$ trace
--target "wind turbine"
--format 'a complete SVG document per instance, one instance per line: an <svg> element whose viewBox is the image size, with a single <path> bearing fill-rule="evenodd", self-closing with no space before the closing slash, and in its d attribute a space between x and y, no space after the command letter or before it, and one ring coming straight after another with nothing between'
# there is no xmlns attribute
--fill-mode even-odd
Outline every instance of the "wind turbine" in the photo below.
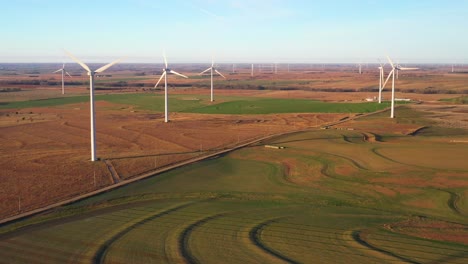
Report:
<svg viewBox="0 0 468 264"><path fill-rule="evenodd" d="M62 94L65 94L64 85L64 74L66 74L71 78L72 76L66 71L65 70L65 64L63 64L62 68L58 70L53 72L54 73L61 72L62 84Z"/></svg>
<svg viewBox="0 0 468 264"><path fill-rule="evenodd" d="M90 132L91 138L91 161L97 161L96 152L96 144L95 139L96 135L95 130L95 120L94 97L94 77L96 73L100 73L104 71L120 61L121 59L117 60L99 68L93 71L88 66L72 55L72 54L65 50L65 53L73 60L86 70L88 75L90 76L90 116L91 134Z"/></svg>
<svg viewBox="0 0 468 264"><path fill-rule="evenodd" d="M167 74L171 73L177 75L182 76L180 77L189 78L186 76L171 70L168 66L167 60L164 52L163 55L165 66L163 69L163 72L160 78L154 87L155 88L156 88L164 76L165 82L165 121L166 123L169 121L168 116L168 99L167 80Z"/></svg>
<svg viewBox="0 0 468 264"><path fill-rule="evenodd" d="M215 101L214 100L213 93L213 71L218 74L224 78L225 78L214 66L214 61L212 58L212 63L211 67L210 67L199 74L201 75L206 72L209 71L211 72L211 102Z"/></svg>
<svg viewBox="0 0 468 264"><path fill-rule="evenodd" d="M408 70L415 70L419 68L405 68L400 66L399 64L395 65L390 58L390 57L387 56L387 58L389 62L392 67L392 69L387 78L383 86L383 88L389 79L391 75L392 77L392 85L391 104L391 111L390 118L394 118L394 114L395 90L395 71L403 70L401 71Z"/></svg>
<svg viewBox="0 0 468 264"><path fill-rule="evenodd" d="M382 93L383 88L384 90L384 66L386 65L379 62L379 66L380 65L378 68L380 72L379 79L379 96L378 100L379 104L381 103Z"/></svg>

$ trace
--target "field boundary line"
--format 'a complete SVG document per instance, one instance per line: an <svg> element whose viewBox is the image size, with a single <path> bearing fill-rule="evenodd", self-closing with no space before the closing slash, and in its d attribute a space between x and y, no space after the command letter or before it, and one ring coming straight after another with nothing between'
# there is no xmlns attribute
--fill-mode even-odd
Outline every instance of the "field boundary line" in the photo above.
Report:
<svg viewBox="0 0 468 264"><path fill-rule="evenodd" d="M107 186L100 189L58 202L39 208L13 216L5 218L0 220L0 226L8 223L51 210L55 208L76 202L87 198L113 190L124 186L128 184L148 178L181 167L201 161L219 156L245 147L251 145L262 142L262 141L272 139L276 137L303 132L311 131L316 129L319 127L328 127L343 123L360 118L388 111L391 108L387 108L378 111L354 116L343 120L329 122L321 125L312 126L304 129L284 132L265 136L247 141L235 146L206 155L197 157L164 167L142 174L132 178L122 180L118 183Z"/></svg>

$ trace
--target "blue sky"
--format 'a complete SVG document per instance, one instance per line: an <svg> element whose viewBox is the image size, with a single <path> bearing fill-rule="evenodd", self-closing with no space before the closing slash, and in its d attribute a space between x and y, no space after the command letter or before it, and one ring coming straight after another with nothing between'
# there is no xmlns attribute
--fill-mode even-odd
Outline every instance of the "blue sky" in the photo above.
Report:
<svg viewBox="0 0 468 264"><path fill-rule="evenodd" d="M468 62L468 0L437 1L433 0L395 0L391 1L369 0L354 1L334 0L307 1L281 0L183 0L161 1L138 0L94 1L17 0L2 2L0 12L1 35L0 44L0 62L53 62L66 60L61 49L65 48L83 60L104 62L124 55L128 62L160 62L162 50L166 50L168 60L176 62L209 62L213 53L218 62L374 62L388 54L403 61L412 62Z"/></svg>

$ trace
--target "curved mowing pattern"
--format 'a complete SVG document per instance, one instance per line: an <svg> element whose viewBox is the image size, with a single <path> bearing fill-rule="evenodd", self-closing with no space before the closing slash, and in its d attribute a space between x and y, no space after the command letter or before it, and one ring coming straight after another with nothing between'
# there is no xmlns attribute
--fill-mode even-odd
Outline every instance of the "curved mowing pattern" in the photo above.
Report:
<svg viewBox="0 0 468 264"><path fill-rule="evenodd" d="M292 259L282 254L267 246L262 242L261 235L263 229L269 225L283 218L274 218L276 219L271 219L263 222L255 226L251 229L249 233L249 237L253 244L254 244L260 248L267 253L287 263L299 263Z"/></svg>
<svg viewBox="0 0 468 264"><path fill-rule="evenodd" d="M154 214L146 217L125 228L114 235L105 241L99 248L94 255L93 259L93 263L104 263L105 256L108 250L112 245L112 244L131 231L157 218L167 215L176 211L188 207L193 203L188 203L169 209L165 210L161 212L157 212Z"/></svg>
<svg viewBox="0 0 468 264"><path fill-rule="evenodd" d="M374 246L370 244L364 239L361 236L361 231L357 230L352 232L352 237L355 241L361 245L366 247L377 252L381 253L399 260L404 262L407 263L418 264L420 263L397 255L391 252Z"/></svg>
<svg viewBox="0 0 468 264"><path fill-rule="evenodd" d="M197 221L190 225L182 231L179 240L180 250L181 254L186 261L188 263L192 264L201 263L194 255L191 251L189 246L189 242L190 236L194 230L195 229L203 224L207 222L223 216L225 214L218 214L216 215L210 216Z"/></svg>

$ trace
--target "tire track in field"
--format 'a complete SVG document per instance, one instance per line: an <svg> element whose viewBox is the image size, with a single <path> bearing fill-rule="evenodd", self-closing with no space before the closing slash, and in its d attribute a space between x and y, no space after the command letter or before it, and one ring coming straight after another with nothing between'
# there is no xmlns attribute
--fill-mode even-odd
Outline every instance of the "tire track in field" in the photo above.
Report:
<svg viewBox="0 0 468 264"><path fill-rule="evenodd" d="M187 227L182 231L180 236L179 239L179 247L180 253L187 263L193 264L197 263L201 263L193 254L190 249L189 244L189 240L191 235L196 228L202 225L207 222L223 216L226 214L216 214L199 220L193 223Z"/></svg>
<svg viewBox="0 0 468 264"><path fill-rule="evenodd" d="M300 263L290 258L278 252L264 244L261 239L261 234L264 229L269 225L272 223L276 222L279 220L285 218L283 217L279 218L277 218L268 220L260 223L252 228L249 232L249 238L252 243L259 248L265 252L269 255L274 257L287 263L294 263L292 264Z"/></svg>
<svg viewBox="0 0 468 264"><path fill-rule="evenodd" d="M450 196L451 197L447 200L447 204L450 209L456 214L461 216L463 215L457 204L460 200L460 196L457 193L445 190L440 190L447 192Z"/></svg>
<svg viewBox="0 0 468 264"><path fill-rule="evenodd" d="M119 174L118 173L110 160L103 159L103 161L106 165L110 174L111 174L111 178L114 184L119 183L121 180L121 178Z"/></svg>
<svg viewBox="0 0 468 264"><path fill-rule="evenodd" d="M148 222L158 218L169 214L184 208L188 207L193 204L193 202L189 202L163 211L159 211L155 213L144 218L139 219L138 221L126 227L104 241L94 254L93 253L92 263L104 263L105 258L108 251L111 246L117 241L125 235L142 225Z"/></svg>
<svg viewBox="0 0 468 264"><path fill-rule="evenodd" d="M417 264L419 264L419 262L397 255L392 252L383 249L370 244L361 235L362 231L360 230L354 230L356 231L352 231L350 235L354 242L358 243L361 246L373 252L377 255L380 255L382 258L392 260L397 260L402 261L406 263Z"/></svg>

